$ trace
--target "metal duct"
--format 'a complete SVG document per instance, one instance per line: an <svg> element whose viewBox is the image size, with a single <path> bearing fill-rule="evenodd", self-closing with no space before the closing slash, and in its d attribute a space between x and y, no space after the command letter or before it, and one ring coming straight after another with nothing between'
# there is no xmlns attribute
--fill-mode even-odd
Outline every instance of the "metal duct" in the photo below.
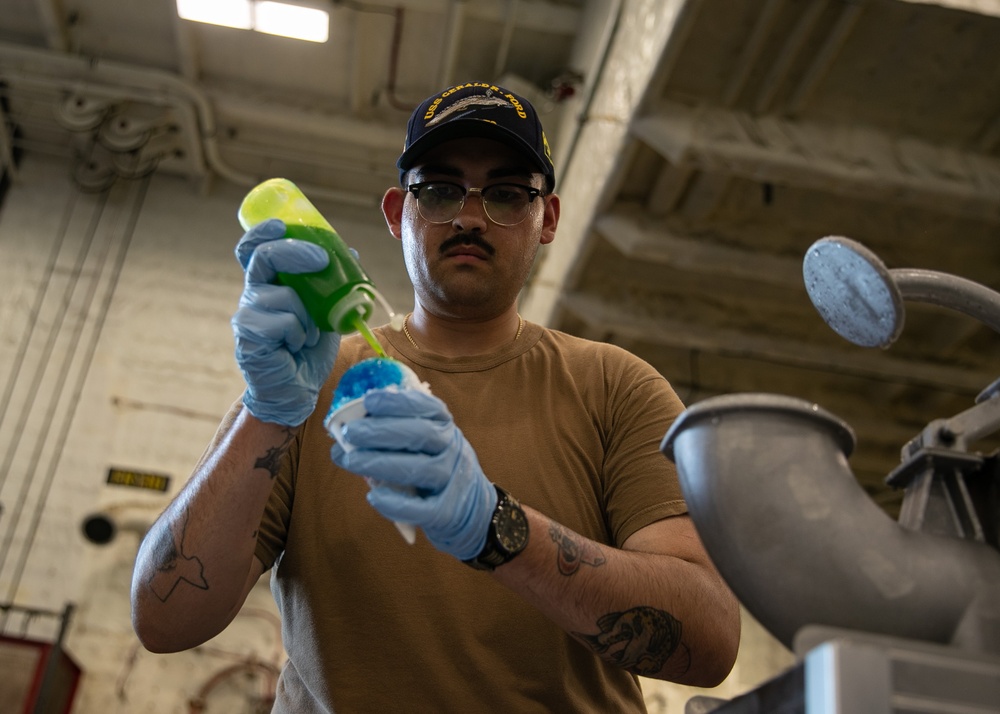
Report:
<svg viewBox="0 0 1000 714"><path fill-rule="evenodd" d="M979 593L1000 592L1000 553L986 544L907 530L887 516L862 490L846 462L854 444L853 432L843 421L810 402L780 395L742 394L710 398L687 409L666 434L661 448L676 464L690 513L715 564L748 610L780 641L791 649L796 633L805 625L818 624L980 649L976 643L957 641L960 622L978 606ZM1000 652L1000 642L992 642L993 651Z"/></svg>

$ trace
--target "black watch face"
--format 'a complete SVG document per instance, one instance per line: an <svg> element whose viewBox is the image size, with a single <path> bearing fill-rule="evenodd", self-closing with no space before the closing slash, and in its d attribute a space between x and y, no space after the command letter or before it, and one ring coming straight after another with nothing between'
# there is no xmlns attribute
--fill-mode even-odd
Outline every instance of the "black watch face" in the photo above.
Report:
<svg viewBox="0 0 1000 714"><path fill-rule="evenodd" d="M525 546L528 533L528 526L526 516L521 508L513 504L506 504L498 515L495 532L499 545L510 554L518 553Z"/></svg>

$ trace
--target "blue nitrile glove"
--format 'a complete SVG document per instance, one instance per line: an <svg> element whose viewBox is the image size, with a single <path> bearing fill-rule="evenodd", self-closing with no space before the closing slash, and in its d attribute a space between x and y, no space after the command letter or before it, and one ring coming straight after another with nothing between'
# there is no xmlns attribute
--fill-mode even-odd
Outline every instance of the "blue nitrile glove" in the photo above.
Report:
<svg viewBox="0 0 1000 714"><path fill-rule="evenodd" d="M371 479L373 484L367 500L379 513L390 520L420 526L436 548L461 560L468 560L477 556L484 547L488 526L497 503L497 491L484 474L473 449L457 426L443 401L432 395L415 390L375 390L365 395L364 404L369 416L347 423L343 435L354 448L347 454L336 442L331 451L332 460L340 467Z"/></svg>
<svg viewBox="0 0 1000 714"><path fill-rule="evenodd" d="M339 348L340 335L333 332L321 332L307 313L299 297L292 288L272 283L278 272L307 273L321 270L328 265L329 258L325 250L309 242L283 238L286 226L279 220L273 219L257 225L245 234L236 247L236 256L245 271L245 284L238 309L231 321L235 338L235 356L248 386L242 400L251 413L260 420L288 426L298 426L313 412L319 392L332 368Z"/></svg>

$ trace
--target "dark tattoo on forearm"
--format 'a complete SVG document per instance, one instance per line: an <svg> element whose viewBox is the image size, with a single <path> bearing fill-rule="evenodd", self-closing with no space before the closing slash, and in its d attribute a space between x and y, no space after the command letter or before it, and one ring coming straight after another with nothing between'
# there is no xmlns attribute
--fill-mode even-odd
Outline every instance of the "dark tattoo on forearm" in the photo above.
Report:
<svg viewBox="0 0 1000 714"><path fill-rule="evenodd" d="M209 586L204 577L204 566L198 557L188 556L183 552L183 544L187 523L187 515L181 522L171 527L158 529L153 544L153 556L158 565L154 574L149 579L147 584L157 598L164 602L168 599L180 582L184 581L200 589L207 590Z"/></svg>
<svg viewBox="0 0 1000 714"><path fill-rule="evenodd" d="M646 606L639 606L623 612L607 613L596 622L600 632L594 635L574 632L573 634L591 647L594 652L635 674L642 676L652 676L660 673L669 659L677 654L679 659L671 669L673 676L680 676L690 668L690 654L688 648L681 643L682 623L665 611Z"/></svg>
<svg viewBox="0 0 1000 714"><path fill-rule="evenodd" d="M285 439L280 445L269 448L263 456L258 458L255 463L255 468L260 468L268 471L272 480L277 476L281 460L289 448L294 438L294 433L292 429L285 428Z"/></svg>
<svg viewBox="0 0 1000 714"><path fill-rule="evenodd" d="M578 539L571 531L558 524L554 523L550 525L549 534L551 538L557 545L557 564L560 573L567 576L574 575L583 563L597 568L605 563L605 559L598 548L588 541Z"/></svg>

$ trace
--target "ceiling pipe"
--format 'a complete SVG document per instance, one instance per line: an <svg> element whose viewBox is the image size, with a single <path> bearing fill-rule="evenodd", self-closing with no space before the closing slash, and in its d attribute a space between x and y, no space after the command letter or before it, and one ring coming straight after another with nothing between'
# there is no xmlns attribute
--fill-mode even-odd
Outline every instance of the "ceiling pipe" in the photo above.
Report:
<svg viewBox="0 0 1000 714"><path fill-rule="evenodd" d="M36 0L35 5L43 26L48 47L58 51L69 51L69 36L62 15L61 5L55 0Z"/></svg>
<svg viewBox="0 0 1000 714"><path fill-rule="evenodd" d="M218 128L213 107L203 92L192 84L174 75L161 71L135 68L127 65L98 59L22 47L0 42L0 74L7 76L15 75L22 79L62 87L68 92L96 93L101 96L120 100L135 100L174 108L182 119L193 124L184 128L190 132L190 140L200 147L209 168L222 177L238 185L250 187L269 177L249 174L233 167L221 156L218 143ZM369 195L301 184L303 191L312 196L348 204L369 207L376 201Z"/></svg>
<svg viewBox="0 0 1000 714"><path fill-rule="evenodd" d="M55 71L50 75L43 75L31 70L2 66L0 72L6 78L27 86L37 87L50 92L61 92L67 95L65 99L56 109L56 117L60 125L70 131L77 132L97 131L116 104L127 101L139 102L153 106L165 107L174 111L183 137L187 137L187 158L192 165L192 176L202 176L208 173L202 142L198 140L201 131L194 107L190 103L179 102L160 93L136 88L129 89L109 84L92 81L83 83L59 77Z"/></svg>
<svg viewBox="0 0 1000 714"><path fill-rule="evenodd" d="M516 25L517 19L519 0L508 0L504 24L494 66L494 77L498 78L504 75Z"/></svg>
<svg viewBox="0 0 1000 714"><path fill-rule="evenodd" d="M585 88L584 93L577 116L577 120L574 126L565 151L561 153L562 160L556 170L557 180L564 176L573 159L585 125L591 120L590 113L597 89L601 82L613 42L622 19L624 0L616 0L607 15L607 19L598 45L599 49L589 69L591 74Z"/></svg>
<svg viewBox="0 0 1000 714"><path fill-rule="evenodd" d="M442 87L449 87L453 85L464 26L465 12L465 0L451 0L447 14L445 36L443 44L444 51L438 85Z"/></svg>
<svg viewBox="0 0 1000 714"><path fill-rule="evenodd" d="M196 41L192 27L192 22L181 18L179 12L174 12L173 17L174 34L177 48L177 56L180 75L190 82L196 82L200 76L200 47Z"/></svg>
<svg viewBox="0 0 1000 714"><path fill-rule="evenodd" d="M5 111L0 105L0 175L5 171L12 179L16 181L18 174L18 168L14 156L14 149L11 126Z"/></svg>
<svg viewBox="0 0 1000 714"><path fill-rule="evenodd" d="M395 109L408 112L412 110L416 105L410 105L400 100L396 95L400 51L405 14L405 10L400 6L395 8L392 38L390 44L390 51L387 83L385 95L390 105Z"/></svg>

